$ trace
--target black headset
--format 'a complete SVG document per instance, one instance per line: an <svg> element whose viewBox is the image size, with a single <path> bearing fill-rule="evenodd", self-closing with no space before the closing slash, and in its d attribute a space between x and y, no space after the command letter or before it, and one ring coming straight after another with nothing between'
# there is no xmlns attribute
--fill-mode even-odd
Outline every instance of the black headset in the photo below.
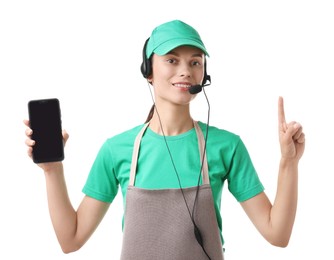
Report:
<svg viewBox="0 0 334 260"><path fill-rule="evenodd" d="M149 58L146 57L146 47L148 42L150 38L148 38L145 42L142 53L143 59L142 63L140 67L141 72L143 76L143 77L147 79L152 73L152 64L151 57ZM206 65L206 61L205 60L204 67L204 75L202 83L202 86L206 84L207 81L211 82L211 77L207 73Z"/></svg>
<svg viewBox="0 0 334 260"><path fill-rule="evenodd" d="M143 49L142 56L143 54L143 60L140 69L143 77L147 79L152 73L152 62L151 57L147 60L146 53L146 47L148 42L150 38L148 38L145 42ZM186 205L190 215L191 220L194 226L194 234L196 239L198 243L201 247L209 260L211 260L210 256L209 256L204 247L203 240L201 233L198 227L195 222L193 215L189 210L188 204L184 196L183 190L181 185L179 181L180 188ZM211 84L211 79L210 75L207 75L206 66L206 62L204 62L204 75L203 80L201 86L200 84L189 87L193 88L197 91L193 92L189 90L190 93L193 94L199 93L203 87ZM193 208L194 210L195 206L199 189L199 182L202 170L204 156L203 156L201 165L201 169L199 175L196 193ZM205 150L206 148L207 139L208 133L208 128L209 122L210 108L208 110L208 120L206 133L205 146ZM174 164L173 159L167 144L166 139L165 139L166 145L170 155L170 157L174 166L175 172L178 177L178 174ZM158 111L156 109L162 130L163 131L162 125ZM209 102L205 94L207 100L209 108L210 107ZM206 85L207 80L210 82ZM164 132L163 133L165 138ZM205 156L205 151L204 154Z"/></svg>

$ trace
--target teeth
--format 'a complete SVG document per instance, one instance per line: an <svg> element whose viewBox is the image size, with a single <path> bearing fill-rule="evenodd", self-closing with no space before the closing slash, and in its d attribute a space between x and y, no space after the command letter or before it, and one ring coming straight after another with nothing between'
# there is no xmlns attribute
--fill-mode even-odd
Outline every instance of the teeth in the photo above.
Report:
<svg viewBox="0 0 334 260"><path fill-rule="evenodd" d="M190 86L191 85L178 84L174 84L174 86L184 88L189 88Z"/></svg>

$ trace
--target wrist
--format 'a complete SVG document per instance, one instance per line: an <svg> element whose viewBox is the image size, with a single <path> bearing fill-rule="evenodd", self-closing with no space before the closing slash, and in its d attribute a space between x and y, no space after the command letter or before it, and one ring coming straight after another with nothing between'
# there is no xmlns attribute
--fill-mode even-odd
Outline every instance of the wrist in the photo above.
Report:
<svg viewBox="0 0 334 260"><path fill-rule="evenodd" d="M43 168L45 176L46 175L55 174L59 173L63 171L63 166L62 162L54 162L50 163L47 163Z"/></svg>
<svg viewBox="0 0 334 260"><path fill-rule="evenodd" d="M296 170L298 169L298 165L299 161L294 159L287 158L283 158L283 156L280 161L280 169L285 169Z"/></svg>

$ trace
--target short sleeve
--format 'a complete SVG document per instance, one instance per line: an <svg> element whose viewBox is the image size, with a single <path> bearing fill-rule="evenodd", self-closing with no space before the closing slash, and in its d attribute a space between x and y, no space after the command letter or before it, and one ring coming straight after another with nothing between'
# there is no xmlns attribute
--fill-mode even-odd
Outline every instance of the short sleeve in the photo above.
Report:
<svg viewBox="0 0 334 260"><path fill-rule="evenodd" d="M111 203L117 194L119 183L115 175L114 166L112 158L112 150L107 140L102 146L99 151L92 166L85 184L82 191L88 196L93 198L104 202Z"/></svg>
<svg viewBox="0 0 334 260"><path fill-rule="evenodd" d="M240 139L235 148L227 178L228 184L228 188L235 198L240 202L247 200L265 190L262 184L254 167L248 152L242 140Z"/></svg>

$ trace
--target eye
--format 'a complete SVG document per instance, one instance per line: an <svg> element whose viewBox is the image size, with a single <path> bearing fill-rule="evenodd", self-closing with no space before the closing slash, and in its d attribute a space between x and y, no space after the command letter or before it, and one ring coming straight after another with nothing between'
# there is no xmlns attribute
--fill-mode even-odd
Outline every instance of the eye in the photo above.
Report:
<svg viewBox="0 0 334 260"><path fill-rule="evenodd" d="M201 62L196 60L194 62L193 60L191 64L194 66L201 66Z"/></svg>
<svg viewBox="0 0 334 260"><path fill-rule="evenodd" d="M176 60L172 58L170 58L166 60L168 63L172 64L176 63Z"/></svg>

